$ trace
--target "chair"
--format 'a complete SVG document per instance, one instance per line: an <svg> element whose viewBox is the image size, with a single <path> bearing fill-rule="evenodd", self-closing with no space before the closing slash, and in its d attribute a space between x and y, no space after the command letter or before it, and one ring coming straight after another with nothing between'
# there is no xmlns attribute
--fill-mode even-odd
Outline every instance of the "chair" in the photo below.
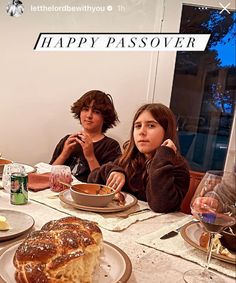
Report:
<svg viewBox="0 0 236 283"><path fill-rule="evenodd" d="M187 214L191 214L190 204L196 190L200 182L205 174L204 172L189 171L190 175L190 183L188 191L185 197L182 202L181 206L180 211Z"/></svg>

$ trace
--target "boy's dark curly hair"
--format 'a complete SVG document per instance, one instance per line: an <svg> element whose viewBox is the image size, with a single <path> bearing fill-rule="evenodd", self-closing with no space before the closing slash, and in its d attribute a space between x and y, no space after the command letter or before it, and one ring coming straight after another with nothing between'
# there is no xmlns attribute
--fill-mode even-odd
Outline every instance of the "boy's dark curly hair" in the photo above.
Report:
<svg viewBox="0 0 236 283"><path fill-rule="evenodd" d="M92 102L94 102L93 107L95 109L100 111L103 117L104 123L103 121L102 132L104 133L110 128L114 127L119 121L117 113L114 107L113 102L111 95L98 90L91 90L86 93L75 102L73 104L71 107L71 112L75 114L73 115L75 118L80 120L80 114L84 106L85 107L89 107Z"/></svg>

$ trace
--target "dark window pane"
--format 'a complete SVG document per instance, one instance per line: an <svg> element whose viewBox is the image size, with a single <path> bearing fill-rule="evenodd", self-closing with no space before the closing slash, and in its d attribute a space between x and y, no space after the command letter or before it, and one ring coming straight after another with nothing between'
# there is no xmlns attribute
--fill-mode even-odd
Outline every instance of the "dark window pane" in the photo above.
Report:
<svg viewBox="0 0 236 283"><path fill-rule="evenodd" d="M179 136L181 152L189 162L191 169L197 171L218 170L222 170L224 166L233 119L236 97L236 61L235 42L236 32L235 28L236 22L236 13L232 11L230 15L226 12L218 13L222 10L212 9L201 9L200 7L183 5L180 33L212 33L207 48L204 52L178 52L177 54L174 79L170 106L177 118Z"/></svg>

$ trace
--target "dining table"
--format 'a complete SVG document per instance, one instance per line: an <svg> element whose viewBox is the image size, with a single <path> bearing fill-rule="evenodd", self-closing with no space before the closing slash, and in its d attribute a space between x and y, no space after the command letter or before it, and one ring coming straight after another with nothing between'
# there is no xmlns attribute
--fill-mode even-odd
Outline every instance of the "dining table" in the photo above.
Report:
<svg viewBox="0 0 236 283"><path fill-rule="evenodd" d="M183 273L191 269L204 268L198 264L200 263L204 264L206 253L197 249L184 240L180 233L169 239L160 240L160 236L171 230L190 222L193 216L184 214L180 212L166 213L155 213L151 211L146 203L141 201L137 201L134 206L122 211L112 211L109 213L105 213L98 211L93 212L73 207L69 204L63 201L63 195L68 194L68 191L60 194L55 193L48 189L37 192L29 192L29 199L27 204L23 205L14 205L10 203L10 194L1 188L0 193L0 211L14 211L24 213L31 216L34 221L33 230L38 230L47 222L69 216L75 216L97 222L102 232L104 241L113 245L123 251L130 261L133 270L129 270L130 275L126 278L126 282L131 283L184 282ZM224 262L216 258L212 260L214 272L218 274L225 282L230 283L235 282L235 263ZM0 236L0 254L3 254L13 245L24 239L30 231L27 232L15 238L1 241L1 233ZM132 214L124 216L124 213L128 211L131 213L134 208L140 210L140 213ZM0 270L5 262L1 262L0 256ZM181 254L182 250L186 248L186 254ZM1 277L0 282L5 282ZM15 221L18 221L17 216Z"/></svg>

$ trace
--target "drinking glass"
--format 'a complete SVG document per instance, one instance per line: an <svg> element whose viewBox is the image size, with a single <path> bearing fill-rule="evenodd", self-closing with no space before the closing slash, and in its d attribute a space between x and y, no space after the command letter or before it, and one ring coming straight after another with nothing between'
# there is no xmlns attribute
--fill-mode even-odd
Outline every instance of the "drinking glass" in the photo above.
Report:
<svg viewBox="0 0 236 283"><path fill-rule="evenodd" d="M204 229L209 233L209 241L207 250L206 265L204 269L190 270L184 273L184 281L190 283L197 282L220 283L224 282L223 279L216 274L209 271L209 266L211 258L213 244L213 240L216 234L222 232L224 229L233 225L236 223L236 218L232 214L230 209L230 205L226 203L222 203L220 195L227 194L227 186L224 184L228 184L233 181L232 174L234 173L219 171L210 171L205 174L198 187L191 203L191 211L194 217L199 220Z"/></svg>
<svg viewBox="0 0 236 283"><path fill-rule="evenodd" d="M25 169L23 165L16 163L5 164L3 171L2 180L4 190L10 193L11 187L11 174L14 173L18 173L22 174L25 173Z"/></svg>
<svg viewBox="0 0 236 283"><path fill-rule="evenodd" d="M51 170L51 174L49 180L50 187L52 191L57 192L64 191L62 190L68 189L68 186L67 186L62 183L65 183L70 184L72 180L71 170L69 166L61 165L52 165Z"/></svg>

